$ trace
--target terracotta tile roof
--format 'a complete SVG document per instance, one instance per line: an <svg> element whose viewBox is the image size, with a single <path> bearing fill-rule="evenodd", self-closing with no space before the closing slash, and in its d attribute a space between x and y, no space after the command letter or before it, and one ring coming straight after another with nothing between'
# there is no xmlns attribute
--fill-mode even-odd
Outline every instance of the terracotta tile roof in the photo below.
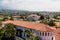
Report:
<svg viewBox="0 0 60 40"><path fill-rule="evenodd" d="M56 40L60 40L59 36L60 38L60 22L55 22L56 26L58 27L55 32L55 36Z"/></svg>
<svg viewBox="0 0 60 40"><path fill-rule="evenodd" d="M60 27L60 22L55 22L56 26L59 27Z"/></svg>
<svg viewBox="0 0 60 40"><path fill-rule="evenodd" d="M47 25L40 23L33 22L25 21L21 21L17 20L13 21L7 20L9 21L1 22L5 24L7 23L11 23L15 25L22 26L23 27L32 29L42 31L50 31L48 32L52 31L56 30L56 29Z"/></svg>
<svg viewBox="0 0 60 40"><path fill-rule="evenodd" d="M55 40L60 40L60 29L57 29L55 32Z"/></svg>
<svg viewBox="0 0 60 40"><path fill-rule="evenodd" d="M37 30L42 31L54 31L55 29L55 40L60 40L60 37L59 39L60 35L59 32L60 34L60 28L56 29L47 25L40 23L33 22L23 21L18 21L20 20L11 21L9 20L1 23L5 24L8 23L14 23L12 24L16 25L28 28ZM58 24L59 26L60 22L56 22L57 26Z"/></svg>

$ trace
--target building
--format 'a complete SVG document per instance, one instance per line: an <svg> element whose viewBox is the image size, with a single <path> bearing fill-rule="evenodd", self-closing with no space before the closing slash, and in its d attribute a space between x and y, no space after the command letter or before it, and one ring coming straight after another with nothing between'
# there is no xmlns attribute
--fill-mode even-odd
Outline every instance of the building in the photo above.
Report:
<svg viewBox="0 0 60 40"><path fill-rule="evenodd" d="M60 28L57 28L56 32L55 33L55 40L60 40Z"/></svg>
<svg viewBox="0 0 60 40"><path fill-rule="evenodd" d="M14 15L16 16L12 16L14 20L19 20L20 19L20 15Z"/></svg>
<svg viewBox="0 0 60 40"><path fill-rule="evenodd" d="M56 30L56 29L47 25L40 23L33 22L23 21L16 20L12 21L9 20L1 23L5 24L10 23L11 23L15 25L16 25L17 33L18 38L19 37L26 38L28 36L24 34L25 29L27 29L32 30L32 34L34 34L38 37L39 37L43 40L55 40L55 34L54 34Z"/></svg>
<svg viewBox="0 0 60 40"><path fill-rule="evenodd" d="M32 15L28 15L27 19L31 21L34 20L36 21L41 17L36 14L30 14Z"/></svg>
<svg viewBox="0 0 60 40"><path fill-rule="evenodd" d="M60 19L60 16L55 17L58 19Z"/></svg>
<svg viewBox="0 0 60 40"><path fill-rule="evenodd" d="M48 15L44 15L45 20L46 19L50 19L50 16Z"/></svg>
<svg viewBox="0 0 60 40"><path fill-rule="evenodd" d="M55 22L56 26L56 33L55 31L56 40L60 40L59 36L60 38L60 22Z"/></svg>
<svg viewBox="0 0 60 40"><path fill-rule="evenodd" d="M60 28L60 22L55 22L57 28Z"/></svg>

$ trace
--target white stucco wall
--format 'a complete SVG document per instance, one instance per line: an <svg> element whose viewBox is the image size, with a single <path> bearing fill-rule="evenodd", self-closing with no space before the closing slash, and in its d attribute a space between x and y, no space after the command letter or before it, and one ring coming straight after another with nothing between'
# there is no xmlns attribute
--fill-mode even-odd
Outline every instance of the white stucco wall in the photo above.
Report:
<svg viewBox="0 0 60 40"><path fill-rule="evenodd" d="M47 35L45 37L45 33L46 32L41 32L37 30L33 30L32 28L32 34L36 33L36 36L41 37L42 40L52 40L53 37L53 40L55 40L54 32L47 32L46 31ZM20 29L24 31L25 31L25 28L17 26L17 27L15 28ZM22 33L22 37L24 37L25 38L24 34L23 36L24 33ZM43 33L44 33L44 35L42 34ZM41 34L40 35L40 33L41 33ZM49 33L49 36L48 34Z"/></svg>
<svg viewBox="0 0 60 40"><path fill-rule="evenodd" d="M29 20L38 20L40 18L29 16L26 18Z"/></svg>
<svg viewBox="0 0 60 40"><path fill-rule="evenodd" d="M41 36L42 40L52 40L52 36Z"/></svg>

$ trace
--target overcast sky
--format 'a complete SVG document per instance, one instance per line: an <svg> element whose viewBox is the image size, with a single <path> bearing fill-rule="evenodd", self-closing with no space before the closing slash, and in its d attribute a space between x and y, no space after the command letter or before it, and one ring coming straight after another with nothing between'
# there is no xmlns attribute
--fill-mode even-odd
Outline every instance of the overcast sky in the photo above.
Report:
<svg viewBox="0 0 60 40"><path fill-rule="evenodd" d="M24 10L37 11L60 11L60 0L0 0L0 8L4 8L13 9L20 10Z"/></svg>

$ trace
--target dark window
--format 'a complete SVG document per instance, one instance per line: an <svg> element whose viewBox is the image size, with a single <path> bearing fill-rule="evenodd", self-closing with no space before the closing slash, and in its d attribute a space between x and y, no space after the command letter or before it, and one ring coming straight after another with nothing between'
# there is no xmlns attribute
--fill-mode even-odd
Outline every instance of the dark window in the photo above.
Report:
<svg viewBox="0 0 60 40"><path fill-rule="evenodd" d="M44 36L44 32L42 32L43 37Z"/></svg>
<svg viewBox="0 0 60 40"><path fill-rule="evenodd" d="M53 36L52 39L53 40Z"/></svg>
<svg viewBox="0 0 60 40"><path fill-rule="evenodd" d="M45 36L47 36L47 33L45 31Z"/></svg>
<svg viewBox="0 0 60 40"><path fill-rule="evenodd" d="M49 32L48 35L49 37Z"/></svg>
<svg viewBox="0 0 60 40"><path fill-rule="evenodd" d="M40 35L41 37L41 33L40 31Z"/></svg>
<svg viewBox="0 0 60 40"><path fill-rule="evenodd" d="M40 31L40 35L41 37L41 33Z"/></svg>

